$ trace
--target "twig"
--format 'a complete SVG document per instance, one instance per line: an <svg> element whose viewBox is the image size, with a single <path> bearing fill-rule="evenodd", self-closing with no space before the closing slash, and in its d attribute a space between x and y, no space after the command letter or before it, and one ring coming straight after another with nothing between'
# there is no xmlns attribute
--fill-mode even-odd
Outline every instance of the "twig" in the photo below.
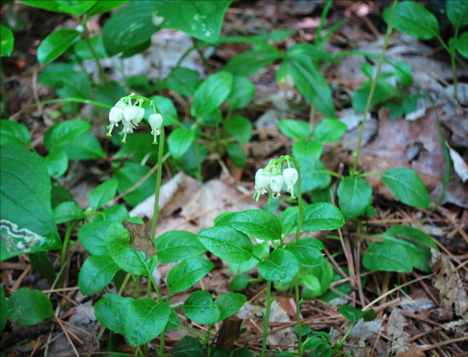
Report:
<svg viewBox="0 0 468 357"><path fill-rule="evenodd" d="M63 326L61 322L57 317L55 313L54 312L54 317L57 322L61 327L72 348L74 351L76 356L79 357L79 355L67 331L64 326Z"/></svg>

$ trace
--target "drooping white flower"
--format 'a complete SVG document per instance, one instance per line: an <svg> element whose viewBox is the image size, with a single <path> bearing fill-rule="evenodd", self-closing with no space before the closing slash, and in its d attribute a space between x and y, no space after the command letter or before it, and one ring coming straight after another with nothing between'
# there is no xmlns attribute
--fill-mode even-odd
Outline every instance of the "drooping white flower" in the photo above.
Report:
<svg viewBox="0 0 468 357"><path fill-rule="evenodd" d="M128 105L123 102L119 100L115 105L114 107L117 107L122 109L122 110L126 108L124 107L128 107L126 106Z"/></svg>
<svg viewBox="0 0 468 357"><path fill-rule="evenodd" d="M136 107L138 112L137 115L133 121L135 124L139 124L144 117L145 111L142 107Z"/></svg>
<svg viewBox="0 0 468 357"><path fill-rule="evenodd" d="M154 137L153 143L156 144L157 142L157 136L161 134L160 128L161 128L163 122L163 118L161 114L157 113L158 114L151 114L149 117L149 123L152 129L151 133Z"/></svg>
<svg viewBox="0 0 468 357"><path fill-rule="evenodd" d="M134 106L128 106L124 108L123 112L123 116L126 122L131 122L138 116L139 110L138 112L138 107Z"/></svg>
<svg viewBox="0 0 468 357"><path fill-rule="evenodd" d="M118 125L118 124L123 118L123 110L119 107L114 106L110 111L109 115L109 119L110 123L112 123L116 124L117 127Z"/></svg>
<svg viewBox="0 0 468 357"><path fill-rule="evenodd" d="M289 192L293 192L294 188L294 186L296 183L298 179L298 173L296 169L294 168L288 168L283 171L284 184L285 183L286 184L288 193Z"/></svg>
<svg viewBox="0 0 468 357"><path fill-rule="evenodd" d="M269 184L270 180L270 174L267 170L263 169L259 169L256 173L255 178L255 188L257 191L261 191L262 194L267 192L267 188Z"/></svg>
<svg viewBox="0 0 468 357"><path fill-rule="evenodd" d="M270 189L273 193L273 198L279 198L281 190L282 190L284 181L283 176L279 175L275 175L270 177L270 184L269 182Z"/></svg>

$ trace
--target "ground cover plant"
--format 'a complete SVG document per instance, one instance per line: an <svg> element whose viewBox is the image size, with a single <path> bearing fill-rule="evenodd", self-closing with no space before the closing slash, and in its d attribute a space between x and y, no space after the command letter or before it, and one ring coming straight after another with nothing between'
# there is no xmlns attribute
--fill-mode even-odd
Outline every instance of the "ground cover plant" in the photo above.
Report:
<svg viewBox="0 0 468 357"><path fill-rule="evenodd" d="M2 288L0 292L2 348L10 355L74 355L102 353L112 356L290 356L467 355L466 321L468 317L467 277L467 147L468 129L462 125L468 102L466 76L468 4L465 0L426 5L411 1L348 3L336 1L256 4L266 15L245 8L251 5L229 1L31 1L5 2L1 30L1 54L4 67L0 130ZM431 76L396 51L400 37L416 48L422 40L446 50L448 73ZM159 34L171 34L169 43L179 36L189 41L171 65L160 65L157 78L135 71L155 47L159 56L172 49L159 46ZM8 72L26 67L23 38L29 20L24 14L50 17L32 52L34 64L23 75ZM29 72L34 94L16 110L12 95ZM302 21L268 29L248 28L250 19L289 18ZM374 36L373 44L337 46L343 37L356 32ZM357 57L361 59L349 81L339 77ZM275 91L265 100L259 92L266 77ZM92 185L85 190L79 181Z"/></svg>

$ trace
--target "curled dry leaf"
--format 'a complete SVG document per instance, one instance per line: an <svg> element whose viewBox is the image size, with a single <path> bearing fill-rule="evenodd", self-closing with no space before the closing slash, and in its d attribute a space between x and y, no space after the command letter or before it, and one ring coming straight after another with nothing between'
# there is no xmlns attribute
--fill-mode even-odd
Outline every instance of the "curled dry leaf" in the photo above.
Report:
<svg viewBox="0 0 468 357"><path fill-rule="evenodd" d="M457 152L450 147L447 142L447 147L449 148L450 154L451 159L452 159L455 171L461 179L464 184L468 179L468 166L458 152Z"/></svg>
<svg viewBox="0 0 468 357"><path fill-rule="evenodd" d="M145 224L139 224L128 222L123 222L124 227L129 231L130 235L130 246L132 250L141 251L145 253L147 260L152 256L157 254L157 250L154 244L146 230Z"/></svg>

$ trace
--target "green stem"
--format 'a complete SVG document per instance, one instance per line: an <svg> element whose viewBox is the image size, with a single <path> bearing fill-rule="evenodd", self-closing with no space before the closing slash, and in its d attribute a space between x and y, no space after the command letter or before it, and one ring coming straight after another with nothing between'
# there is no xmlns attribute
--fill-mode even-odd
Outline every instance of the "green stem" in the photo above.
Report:
<svg viewBox="0 0 468 357"><path fill-rule="evenodd" d="M374 79L372 85L367 102L362 123L361 124L360 132L356 150L354 162L353 167L351 173L352 176L356 176L355 175L357 168L360 151L364 130L368 113L369 113L372 100L384 60L389 38L391 34L393 27L393 21L397 5L399 0L394 0L391 11L391 15L388 24L387 32L386 34L382 51L378 64L377 71Z"/></svg>
<svg viewBox="0 0 468 357"><path fill-rule="evenodd" d="M37 103L31 104L31 106L35 106L48 104L66 102L77 102L86 104L90 104L96 106L108 109L112 109L112 106L107 104L91 100L79 98L75 98L74 97L70 98L62 98L45 101Z"/></svg>
<svg viewBox="0 0 468 357"><path fill-rule="evenodd" d="M321 19L319 26L317 29L316 34L315 45L320 46L321 39L321 33L323 29L327 16L332 4L333 0L328 0L322 12Z"/></svg>
<svg viewBox="0 0 468 357"><path fill-rule="evenodd" d="M457 101L458 99L458 87L457 83L456 64L456 49L452 46L450 46L450 51L449 51L451 59L451 65L453 78L454 90L454 97ZM459 30L458 26L457 28L456 26L454 38L457 39Z"/></svg>
<svg viewBox="0 0 468 357"><path fill-rule="evenodd" d="M158 152L158 164L156 184L155 190L155 194L154 209L152 225L151 234L151 238L153 242L155 239L156 229L159 213L160 212L159 207L159 200L160 188L161 184L163 156L164 146L165 134L164 130L164 126L162 124L161 129Z"/></svg>
<svg viewBox="0 0 468 357"><path fill-rule="evenodd" d="M178 327L179 327L186 330L188 332L196 336L201 340L204 341L205 339L204 337L196 332L185 326L181 324L179 324Z"/></svg>
<svg viewBox="0 0 468 357"><path fill-rule="evenodd" d="M106 84L107 82L106 74L100 62L96 52L89 39L89 37L86 37L86 42L98 67L98 71L100 76L103 83Z"/></svg>
<svg viewBox="0 0 468 357"><path fill-rule="evenodd" d="M73 230L79 222L80 221L76 220L72 223L71 224L67 224L67 230L65 235L62 249L61 260L61 266L63 266L66 260L67 252L71 236Z"/></svg>
<svg viewBox="0 0 468 357"><path fill-rule="evenodd" d="M135 275L137 274L131 276L133 277L135 284L135 293L136 299L140 299L140 275Z"/></svg>
<svg viewBox="0 0 468 357"><path fill-rule="evenodd" d="M197 165L197 180L201 182L202 182L201 164L200 155L200 149L197 140L195 140L195 149Z"/></svg>
<svg viewBox="0 0 468 357"><path fill-rule="evenodd" d="M209 325L208 327L207 334L205 339L205 343L207 347L207 353L208 357L212 356L211 355L211 348L209 343L210 341L210 335L212 327L212 325Z"/></svg>
<svg viewBox="0 0 468 357"><path fill-rule="evenodd" d="M163 357L164 355L165 339L165 335L164 331L163 331L160 336L160 345L159 356Z"/></svg>
<svg viewBox="0 0 468 357"><path fill-rule="evenodd" d="M267 280L266 297L266 310L264 316L264 324L263 333L262 350L260 356L261 357L265 357L268 334L269 317L270 315L271 305L273 301L270 297L271 293L271 281Z"/></svg>

